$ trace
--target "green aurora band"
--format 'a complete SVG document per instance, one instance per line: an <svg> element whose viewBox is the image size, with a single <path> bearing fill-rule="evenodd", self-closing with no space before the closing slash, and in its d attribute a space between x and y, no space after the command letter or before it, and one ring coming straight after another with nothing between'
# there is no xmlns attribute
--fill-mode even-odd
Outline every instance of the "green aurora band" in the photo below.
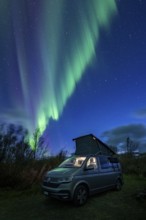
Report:
<svg viewBox="0 0 146 220"><path fill-rule="evenodd" d="M41 36L40 43L40 50L43 58L42 62L46 81L45 80L43 95L43 102L38 106L37 119L37 124L41 131L43 133L50 118L58 120L69 98L73 93L75 89L76 84L80 81L86 69L93 59L96 54L95 48L99 40L100 30L102 28L108 28L111 20L117 11L115 0L86 0L76 1L74 15L69 19L72 19L72 24L75 27L69 27L70 39L66 41L67 46L63 48L63 56L62 61L61 70L57 68L59 65L59 61L61 54L60 47L65 30L63 28L64 19L63 15L65 6L70 1L64 0L58 1L54 0L53 4L49 1L45 0L44 11L42 31L43 35ZM58 76L62 71L63 77ZM50 9L51 13L47 13L48 8Z"/></svg>
<svg viewBox="0 0 146 220"><path fill-rule="evenodd" d="M14 0L16 4L12 4L11 0L5 0L1 5L2 11L11 10L12 12L13 28L15 31L15 40L17 59L20 81L23 97L24 111L26 115L26 120L20 119L21 123L26 126L31 134L34 132L35 128L39 128L42 135L43 134L51 119L58 120L62 113L65 106L75 90L76 85L81 79L87 68L93 61L96 55L96 51L100 36L100 31L103 29L109 29L112 19L117 14L116 0L43 0L38 3L39 6L36 14L33 18L33 22L38 19L37 26L31 33L32 39L30 49L25 35L28 31L28 26L31 26L32 21L28 15L33 13L29 8L33 1L18 0ZM34 68L35 64L38 68L34 71L36 75L31 76L32 69ZM32 63L32 51L34 47L34 59ZM34 144L32 139L30 136L30 141L32 148ZM20 31L22 26L24 31ZM34 99L34 93L37 98ZM33 81L35 85L31 85Z"/></svg>

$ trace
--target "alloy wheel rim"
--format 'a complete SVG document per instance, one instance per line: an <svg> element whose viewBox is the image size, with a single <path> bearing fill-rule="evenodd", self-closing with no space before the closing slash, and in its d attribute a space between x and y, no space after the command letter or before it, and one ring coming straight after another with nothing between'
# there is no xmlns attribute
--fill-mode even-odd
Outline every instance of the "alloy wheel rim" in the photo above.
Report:
<svg viewBox="0 0 146 220"><path fill-rule="evenodd" d="M82 204L86 201L87 197L87 191L83 188L81 188L78 193L77 198L77 199L79 202L79 204Z"/></svg>

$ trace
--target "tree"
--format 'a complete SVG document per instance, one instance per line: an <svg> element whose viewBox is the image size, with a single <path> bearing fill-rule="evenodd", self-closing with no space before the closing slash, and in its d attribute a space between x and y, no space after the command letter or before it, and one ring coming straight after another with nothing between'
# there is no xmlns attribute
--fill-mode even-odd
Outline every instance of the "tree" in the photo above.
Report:
<svg viewBox="0 0 146 220"><path fill-rule="evenodd" d="M126 142L126 150L128 154L132 155L134 152L134 151L138 149L139 144L138 143L131 140L130 137L127 137Z"/></svg>
<svg viewBox="0 0 146 220"><path fill-rule="evenodd" d="M29 145L26 137L28 136L28 132L27 129L26 129L21 126L16 125L12 124L2 124L0 127L0 162L9 162L9 163L13 162L20 161L28 159L31 159L33 155L33 152Z"/></svg>
<svg viewBox="0 0 146 220"><path fill-rule="evenodd" d="M34 156L34 160L36 157L36 153L38 148L39 140L41 135L40 130L39 128L36 128L34 133L33 134L33 146Z"/></svg>
<svg viewBox="0 0 146 220"><path fill-rule="evenodd" d="M36 159L40 159L44 158L49 157L49 150L48 143L46 142L44 137L42 136L41 135L39 128L37 128L34 133L33 135L32 144L34 155L33 153L34 157L32 158Z"/></svg>
<svg viewBox="0 0 146 220"><path fill-rule="evenodd" d="M14 125L12 124L6 125L8 124L1 124L0 129L0 162L3 161L7 160L12 159L11 155L13 151L13 146L16 140L16 138L14 134Z"/></svg>

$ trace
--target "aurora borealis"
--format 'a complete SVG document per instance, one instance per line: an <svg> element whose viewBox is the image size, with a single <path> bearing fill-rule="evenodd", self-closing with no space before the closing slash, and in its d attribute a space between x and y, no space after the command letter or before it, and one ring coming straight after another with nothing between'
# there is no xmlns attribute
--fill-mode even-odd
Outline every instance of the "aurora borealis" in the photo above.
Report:
<svg viewBox="0 0 146 220"><path fill-rule="evenodd" d="M5 11L2 16L7 17L9 24L7 27L5 35L12 35L10 40L8 40L9 47L8 51L13 51L11 55L7 53L7 60L12 66L14 63L18 75L13 77L13 72L9 69L7 80L17 84L16 80L19 80L19 84L21 91L21 97L18 98L18 94L16 92L12 93L9 91L12 91L10 87L6 89L11 93L9 97L13 107L14 113L9 115L12 120L16 121L15 115L21 107L22 114L25 118L25 123L22 117L18 118L29 130L32 133L36 127L40 128L42 134L49 123L49 119L58 120L69 98L74 92L76 84L81 80L82 76L95 55L95 49L100 37L100 29L109 27L111 19L116 12L116 5L114 0L104 0L100 1L94 0L91 1L87 0L70 1L64 0L53 0L35 1L17 0L13 1L7 0L1 2L1 9ZM70 18L70 25L68 25L68 21ZM70 14L66 14L69 10ZM0 20L4 22L4 18Z"/></svg>
<svg viewBox="0 0 146 220"><path fill-rule="evenodd" d="M66 21L63 20L64 11L68 7L70 7L70 2L62 0L63 1L46 1L44 7L45 7L42 26L41 32L40 47L41 56L43 57L42 62L43 70L43 74L45 81L43 81L43 102L40 103L38 107L37 118L37 123L43 132L50 118L57 120L62 112L64 107L66 104L69 97L71 96L75 89L76 84L80 81L83 74L95 55L95 48L98 41L99 37L100 28L104 27L109 26L110 20L112 16L116 13L116 8L115 1L105 1L107 0L99 1L74 1L74 3L71 3L74 8L73 14L71 13L65 18L70 20L72 25L66 28ZM48 9L52 10L51 11L51 15L48 15ZM67 10L71 12L71 8ZM63 49L63 57L61 54ZM62 49L61 44L64 44ZM81 8L83 10L80 12ZM71 35L68 37L67 35Z"/></svg>
<svg viewBox="0 0 146 220"><path fill-rule="evenodd" d="M142 20L138 13L143 7L143 1L136 0L135 5L130 2L115 0L12 0L2 0L0 3L0 102L0 121L4 122L20 124L29 130L31 136L36 128L40 128L41 134L45 133L49 140L51 146L51 139L58 139L57 146L60 142L60 147L65 146L64 140L68 137L73 138L77 135L84 134L90 132L96 135L100 134L106 130L114 127L133 123L137 123L141 124L141 119L128 119L127 113L121 111L121 107L119 103L119 96L121 100L121 105L125 105L124 100L128 103L129 94L135 94L134 84L129 81L129 76L137 83L136 88L140 83L135 72L138 67L130 67L131 63L134 65L139 62L131 62L130 58L139 53L138 49L133 52L133 48L137 48L134 25L139 24ZM137 103L132 97L132 110L128 104L128 112L134 112L145 111L145 105L140 101L137 109ZM136 36L145 36L140 33L143 27L141 22L141 26L137 25L140 29ZM132 24L133 15L135 12L135 19L141 19ZM108 122L109 127L103 125L103 121ZM131 48L128 42L133 40ZM109 108L109 113L104 110ZM129 87L124 86L129 83ZM98 124L93 122L98 120ZM70 135L67 134L70 129ZM125 72L121 71L125 68ZM132 89L130 91L125 88ZM120 112L118 116L116 112Z"/></svg>

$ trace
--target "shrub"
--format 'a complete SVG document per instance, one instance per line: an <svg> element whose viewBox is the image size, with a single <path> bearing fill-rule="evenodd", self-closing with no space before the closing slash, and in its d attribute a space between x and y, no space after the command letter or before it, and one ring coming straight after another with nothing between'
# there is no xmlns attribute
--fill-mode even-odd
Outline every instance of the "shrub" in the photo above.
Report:
<svg viewBox="0 0 146 220"><path fill-rule="evenodd" d="M120 159L122 166L123 172L126 174L133 174L142 176L146 177L146 165L145 167L146 161L146 155L142 155L137 157L135 157L131 155L122 155L121 154Z"/></svg>
<svg viewBox="0 0 146 220"><path fill-rule="evenodd" d="M45 172L56 167L64 160L66 153L62 151L58 154L59 155L52 157L47 158L49 159L31 160L26 160L13 163L0 163L0 187L22 188L26 188L30 187L34 184L36 183L40 183L43 176Z"/></svg>

